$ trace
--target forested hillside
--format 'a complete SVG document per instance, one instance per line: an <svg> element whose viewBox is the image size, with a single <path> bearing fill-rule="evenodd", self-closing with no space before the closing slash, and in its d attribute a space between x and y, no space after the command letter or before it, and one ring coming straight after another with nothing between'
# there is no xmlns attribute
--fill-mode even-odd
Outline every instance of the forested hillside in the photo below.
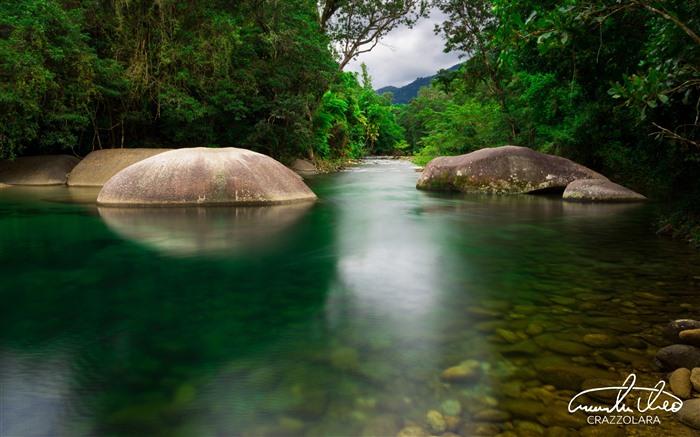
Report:
<svg viewBox="0 0 700 437"><path fill-rule="evenodd" d="M380 1L364 0L205 0L0 0L0 157L68 152L83 156L95 148L233 146L248 148L282 159L299 156L341 159L371 153L407 153L424 163L434 156L465 153L484 147L514 144L573 159L656 198L677 200L680 212L669 220L676 232L697 232L700 186L700 9L698 1L676 0L489 0ZM412 25L429 11L429 6L440 8L448 18L438 28L447 49L471 54L460 70L441 75L406 106L398 106L373 92L369 71L359 76L341 71L350 60L373 47L392 28Z"/></svg>
<svg viewBox="0 0 700 437"><path fill-rule="evenodd" d="M408 84L400 87L392 86L386 86L376 90L377 94L382 95L388 92L391 93L392 99L392 103L397 104L408 104L412 99L417 97L419 90L423 87L430 86L431 82L438 77L438 74L426 77L420 77ZM446 73L457 70L460 66L460 63L440 72Z"/></svg>

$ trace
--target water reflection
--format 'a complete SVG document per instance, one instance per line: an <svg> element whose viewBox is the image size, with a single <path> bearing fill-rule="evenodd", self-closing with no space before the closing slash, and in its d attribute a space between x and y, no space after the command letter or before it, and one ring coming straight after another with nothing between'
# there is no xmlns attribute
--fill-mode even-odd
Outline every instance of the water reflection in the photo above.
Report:
<svg viewBox="0 0 700 437"><path fill-rule="evenodd" d="M0 203L0 267L0 364L2 435L17 429L24 435L322 436L393 435L410 424L426 427L426 412L438 410L451 417L450 431L460 435L527 434L516 426L525 421L542 433L549 432L539 419L570 415L550 397L567 395L543 389L549 367L617 369L620 373L649 361L660 327L673 317L692 317L691 309L697 308L700 259L680 243L655 238L649 227L650 205L569 205L554 197L446 195L416 191L412 164L386 160L361 166L345 173L316 177L309 183L322 200L305 208L239 208L171 210L101 209L97 217L88 206L36 200L66 198L65 191L48 191L29 202L20 197ZM607 334L621 345L598 351L581 340L588 334ZM473 377L443 378L443 371L453 368L474 370Z"/></svg>
<svg viewBox="0 0 700 437"><path fill-rule="evenodd" d="M303 202L285 205L254 207L126 208L98 207L99 213L109 228L124 238L137 242L157 251L171 256L213 255L229 253L241 254L279 247L280 243L290 231L290 227L312 208L313 202Z"/></svg>

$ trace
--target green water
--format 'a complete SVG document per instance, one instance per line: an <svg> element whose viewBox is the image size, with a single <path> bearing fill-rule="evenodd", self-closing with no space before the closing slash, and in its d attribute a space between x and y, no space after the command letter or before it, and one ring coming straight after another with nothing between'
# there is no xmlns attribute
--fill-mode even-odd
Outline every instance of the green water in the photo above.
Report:
<svg viewBox="0 0 700 437"><path fill-rule="evenodd" d="M342 173L316 177L308 182L321 201L292 207L149 210L99 209L94 206L96 189L10 187L0 191L0 436L278 436L392 435L409 424L427 428L426 413L433 409L458 418L455 434L497 433L529 426L541 432L552 426L535 404L532 418L510 404L546 401L544 391L568 400L572 393L547 386L538 373L544 364L579 365L663 379L647 364L660 344L664 324L676 318L700 318L700 256L683 245L653 234L657 205L584 205L563 203L554 197L492 197L435 194L414 190L417 174L407 162L377 159ZM478 377L462 382L444 381L440 372L467 359L478 363ZM590 333L608 334L620 342L614 349L596 349L583 344L581 338ZM504 413L484 418L488 409ZM683 427L668 419L665 427Z"/></svg>

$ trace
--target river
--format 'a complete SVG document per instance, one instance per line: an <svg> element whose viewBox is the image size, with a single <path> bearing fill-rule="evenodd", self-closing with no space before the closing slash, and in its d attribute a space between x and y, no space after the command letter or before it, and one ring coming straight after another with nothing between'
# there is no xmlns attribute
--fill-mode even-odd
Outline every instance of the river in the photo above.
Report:
<svg viewBox="0 0 700 437"><path fill-rule="evenodd" d="M340 173L309 178L308 183L321 199L312 204L258 208L122 209L94 207L97 190L60 187L13 187L0 189L0 436L392 436L407 427L465 435L539 435L594 426L565 409L576 390L553 386L552 368L575 373L580 368L601 370L624 377L631 373L652 384L665 377L649 365L656 350L669 342L662 337L665 325L676 318L700 318L700 255L681 243L655 235L653 223L661 205L590 205L566 203L551 196L484 196L420 192L414 188L418 175L407 161L374 159ZM626 425L628 435L695 435L666 415L660 425ZM582 338L593 333L610 343L593 346Z"/></svg>

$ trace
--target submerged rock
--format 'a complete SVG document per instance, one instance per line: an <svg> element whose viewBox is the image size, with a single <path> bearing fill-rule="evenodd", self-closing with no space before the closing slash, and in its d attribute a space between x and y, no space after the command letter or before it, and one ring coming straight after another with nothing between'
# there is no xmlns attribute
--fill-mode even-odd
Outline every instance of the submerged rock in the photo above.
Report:
<svg viewBox="0 0 700 437"><path fill-rule="evenodd" d="M234 148L190 148L169 151L151 157L130 166L115 175L105 183L97 198L98 205L107 206L207 206L230 205L263 205L315 200L316 196L304 183L300 177L280 163L267 156L247 150Z"/></svg>
<svg viewBox="0 0 700 437"><path fill-rule="evenodd" d="M430 434L424 429L420 427L416 426L407 426L399 431L396 435L396 437L428 437Z"/></svg>
<svg viewBox="0 0 700 437"><path fill-rule="evenodd" d="M110 149L96 150L90 153L77 165L73 169L68 178L67 184L70 186L91 186L96 187L103 186L109 179L122 170L129 166L152 156L168 151L173 149L156 149L136 148L134 149Z"/></svg>
<svg viewBox="0 0 700 437"><path fill-rule="evenodd" d="M541 153L525 147L511 146L482 149L465 155L435 158L427 164L417 183L417 188L427 190L514 194L553 190L561 192L573 181L579 179L607 179L594 171L567 159Z"/></svg>
<svg viewBox="0 0 700 437"><path fill-rule="evenodd" d="M46 155L44 156L38 156L20 157L13 160L0 160L0 183L12 185L60 185L65 184L69 173L80 161L78 157L67 155Z"/></svg>
<svg viewBox="0 0 700 437"><path fill-rule="evenodd" d="M602 348L612 348L618 345L619 341L614 337L610 335L599 333L584 334L583 341L586 345L593 347Z"/></svg>
<svg viewBox="0 0 700 437"><path fill-rule="evenodd" d="M346 346L342 346L332 350L329 357L331 364L335 369L344 371L349 370L358 370L360 361L359 358L359 354L357 350L351 347Z"/></svg>
<svg viewBox="0 0 700 437"><path fill-rule="evenodd" d="M563 199L569 201L592 202L636 202L645 201L646 197L625 187L607 180L595 179L584 179L571 182L564 191L563 195Z"/></svg>
<svg viewBox="0 0 700 437"><path fill-rule="evenodd" d="M432 410L427 413L426 418L426 422L429 430L436 434L440 434L444 433L447 429L447 423L443 415L438 411L436 410Z"/></svg>
<svg viewBox="0 0 700 437"><path fill-rule="evenodd" d="M371 419L366 423L360 435L364 437L395 436L401 427L401 419L397 416L389 414L384 414L379 416L378 416Z"/></svg>
<svg viewBox="0 0 700 437"><path fill-rule="evenodd" d="M622 382L617 374L602 369L572 365L557 365L545 367L539 370L537 375L540 380L548 384L554 385L556 388L578 391L580 390L584 381L589 379L618 380Z"/></svg>
<svg viewBox="0 0 700 437"><path fill-rule="evenodd" d="M480 375L481 366L479 362L474 360L468 360L459 364L459 365L448 368L443 371L440 376L444 381L453 382L466 382L476 380Z"/></svg>

